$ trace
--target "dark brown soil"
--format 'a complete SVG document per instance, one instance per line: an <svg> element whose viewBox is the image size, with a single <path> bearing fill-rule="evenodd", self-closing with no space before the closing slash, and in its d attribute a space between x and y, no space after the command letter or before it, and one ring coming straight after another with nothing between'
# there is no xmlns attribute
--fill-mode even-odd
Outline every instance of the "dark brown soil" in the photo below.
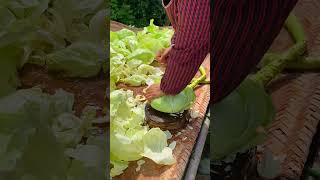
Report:
<svg viewBox="0 0 320 180"><path fill-rule="evenodd" d="M22 88L30 88L36 86L40 86L46 93L53 94L56 90L61 89L74 94L75 98L75 103L74 108L77 116L79 116L83 108L88 105L92 105L100 107L102 109L104 106L109 104L109 101L105 100L105 94L107 86L109 81L105 74L101 73L98 77L84 79L76 78L65 78L58 75L47 72L44 68L39 66L27 64L22 69L19 74L22 84ZM98 115L102 115L100 111Z"/></svg>

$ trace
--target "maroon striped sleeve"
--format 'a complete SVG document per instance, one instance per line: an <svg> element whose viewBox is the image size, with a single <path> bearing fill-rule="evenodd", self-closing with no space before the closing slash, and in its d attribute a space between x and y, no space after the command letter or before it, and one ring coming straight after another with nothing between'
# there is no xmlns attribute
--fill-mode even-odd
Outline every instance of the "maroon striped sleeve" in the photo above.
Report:
<svg viewBox="0 0 320 180"><path fill-rule="evenodd" d="M270 46L280 31L287 17L297 2L297 0L227 0L214 0L211 9L211 47L210 52L212 60L211 62L213 73L211 73L213 85L212 91L213 103L217 102L229 94L240 84L259 62Z"/></svg>
<svg viewBox="0 0 320 180"><path fill-rule="evenodd" d="M210 0L192 1L194 0L180 0L177 8L178 12L175 12L175 26L174 45L168 55L168 62L166 70L161 82L161 90L167 94L176 94L182 91L190 82L195 75L203 61L205 57L209 52L210 40Z"/></svg>
<svg viewBox="0 0 320 180"><path fill-rule="evenodd" d="M171 39L171 45L173 46L175 43L176 33L174 33Z"/></svg>

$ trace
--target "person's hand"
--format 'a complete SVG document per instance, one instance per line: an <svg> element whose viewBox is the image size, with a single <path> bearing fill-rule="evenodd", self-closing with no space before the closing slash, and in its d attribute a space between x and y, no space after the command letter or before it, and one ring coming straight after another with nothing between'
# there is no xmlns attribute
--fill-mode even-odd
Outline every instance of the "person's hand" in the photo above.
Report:
<svg viewBox="0 0 320 180"><path fill-rule="evenodd" d="M170 46L169 48L163 49L158 52L157 52L156 56L156 60L160 63L165 64L167 64L168 53L170 52L171 48Z"/></svg>
<svg viewBox="0 0 320 180"><path fill-rule="evenodd" d="M145 96L148 101L149 102L153 101L152 100L165 95L165 94L160 88L160 84L154 84L150 86L146 89L146 91Z"/></svg>

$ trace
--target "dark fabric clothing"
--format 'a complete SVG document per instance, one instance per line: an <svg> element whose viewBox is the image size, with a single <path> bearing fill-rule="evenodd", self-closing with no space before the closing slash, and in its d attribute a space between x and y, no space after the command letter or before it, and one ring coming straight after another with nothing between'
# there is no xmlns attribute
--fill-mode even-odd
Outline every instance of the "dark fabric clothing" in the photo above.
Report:
<svg viewBox="0 0 320 180"><path fill-rule="evenodd" d="M210 40L210 0L204 0L196 1L192 0L171 0L169 4L165 8L169 19L175 31L172 41L173 46L168 55L168 62L165 73L161 82L161 90L167 94L176 94L182 91L190 82L195 75L203 61L205 57L209 52Z"/></svg>
<svg viewBox="0 0 320 180"><path fill-rule="evenodd" d="M294 7L297 2L297 0L218 0L214 0L212 5L211 14L211 29L211 46L210 55L212 59L211 79L213 88L211 88L211 92L213 103L216 103L232 92L246 77L260 61L280 31L284 23L290 12Z"/></svg>
<svg viewBox="0 0 320 180"><path fill-rule="evenodd" d="M177 94L187 86L195 75L207 54L210 52L211 62L211 97L214 103L217 102L232 92L244 79L257 64L271 45L283 26L284 22L297 2L297 0L212 0L210 9L210 0L172 0L165 5L164 0L163 4L169 19L175 31L172 41L172 49L169 53L167 68L161 82L161 90L167 94Z"/></svg>

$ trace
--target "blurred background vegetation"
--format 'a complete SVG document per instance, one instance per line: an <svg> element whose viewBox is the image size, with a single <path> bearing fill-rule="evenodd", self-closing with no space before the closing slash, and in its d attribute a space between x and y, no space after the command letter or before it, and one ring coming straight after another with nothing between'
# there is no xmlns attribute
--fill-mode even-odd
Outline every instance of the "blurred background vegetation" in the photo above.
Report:
<svg viewBox="0 0 320 180"><path fill-rule="evenodd" d="M169 25L169 22L164 9L162 5L162 1L160 0L111 0L111 20L119 22L127 25L131 25L137 27L144 27L149 25L150 19L154 19L154 23L159 26Z"/></svg>

